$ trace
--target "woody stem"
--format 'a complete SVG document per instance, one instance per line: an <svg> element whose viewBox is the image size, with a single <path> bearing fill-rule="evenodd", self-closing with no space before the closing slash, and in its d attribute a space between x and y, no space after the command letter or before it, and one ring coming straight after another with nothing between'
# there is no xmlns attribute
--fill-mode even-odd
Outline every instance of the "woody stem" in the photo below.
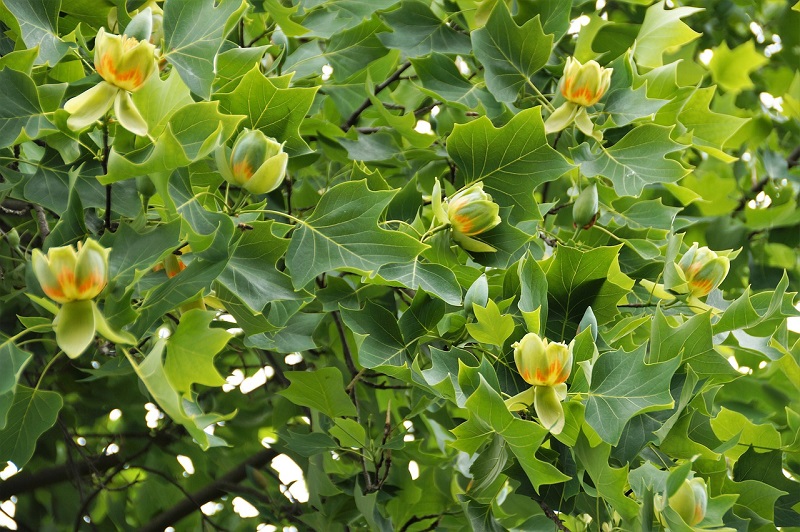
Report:
<svg viewBox="0 0 800 532"><path fill-rule="evenodd" d="M108 140L108 115L103 122L103 150L101 163L103 174L107 176L108 172L109 147ZM106 191L105 220L104 226L106 230L111 230L112 204L112 184L106 184Z"/></svg>

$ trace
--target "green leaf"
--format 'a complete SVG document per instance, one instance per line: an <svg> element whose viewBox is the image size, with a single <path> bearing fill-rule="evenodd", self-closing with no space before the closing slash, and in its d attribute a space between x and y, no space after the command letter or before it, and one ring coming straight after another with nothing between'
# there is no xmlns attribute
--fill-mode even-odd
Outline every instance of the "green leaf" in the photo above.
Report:
<svg viewBox="0 0 800 532"><path fill-rule="evenodd" d="M599 325L610 322L618 313L617 304L628 292L633 285L632 281L619 270L618 255L621 246L607 247L600 247L586 251L560 244L556 250L553 257L540 266L546 272L548 305L547 336L550 340L569 342L574 334L588 307L591 306Z"/></svg>
<svg viewBox="0 0 800 532"><path fill-rule="evenodd" d="M725 441L738 436L738 444L724 453L732 459L736 460L747 451L747 446L752 445L767 449L781 447L781 438L779 433L771 423L755 423L742 413L731 410L723 406L716 417L712 418L710 422L712 430L719 440Z"/></svg>
<svg viewBox="0 0 800 532"><path fill-rule="evenodd" d="M39 94L33 81L27 74L8 68L3 68L0 72L0 86L4 87L3 95L4 105L0 106L0 148L15 144L22 140L38 138L44 129L52 128L51 124L44 116Z"/></svg>
<svg viewBox="0 0 800 532"><path fill-rule="evenodd" d="M382 229L377 226L381 214L395 193L394 191L382 191L374 192L368 189L365 180L341 183L325 193L311 215L295 228L292 236L286 259L295 287L302 287L321 273L337 269L341 269L366 274L376 271L385 264L411 262L426 246L412 237L400 232Z"/></svg>
<svg viewBox="0 0 800 532"><path fill-rule="evenodd" d="M412 262L388 264L380 268L377 275L389 281L393 281L413 290L421 289L440 298L448 304L461 305L461 289L454 273L449 269L439 264L425 263L416 260Z"/></svg>
<svg viewBox="0 0 800 532"><path fill-rule="evenodd" d="M674 401L670 394L670 382L672 375L680 364L680 358L676 357L665 362L654 364L645 364L646 344L629 353L621 350L604 353L597 360L592 368L590 380L590 388L586 402L585 419L604 441L616 446L625 425L633 416L647 412L672 408Z"/></svg>
<svg viewBox="0 0 800 532"><path fill-rule="evenodd" d="M147 294L140 308L140 315L130 330L136 338L141 337L152 324L166 313L196 296L201 292L209 290L213 281L217 278L225 266L227 258L220 261L211 261L197 258L189 264L185 270L157 287Z"/></svg>
<svg viewBox="0 0 800 532"><path fill-rule="evenodd" d="M188 87L196 94L205 99L211 96L211 86L214 79L214 59L220 48L233 18L238 18L247 4L244 0L221 0L217 3L213 0L171 0L164 5L163 25L166 48L166 57L178 72Z"/></svg>
<svg viewBox="0 0 800 532"><path fill-rule="evenodd" d="M469 36L454 30L431 11L429 4L414 0L403 0L398 9L385 13L382 17L392 29L393 33L383 34L379 37L385 46L401 50L406 56L413 57L422 56L435 52L451 54L469 54L471 50Z"/></svg>
<svg viewBox="0 0 800 532"><path fill-rule="evenodd" d="M503 108L485 88L478 84L474 84L463 76L452 59L443 54L434 52L427 56L410 59L421 84L423 92L440 99L457 108L467 111L483 106L492 117L502 114Z"/></svg>
<svg viewBox="0 0 800 532"><path fill-rule="evenodd" d="M714 87L696 88L686 100L677 116L678 121L687 129L687 135L681 139L692 142L695 146L725 162L732 162L736 159L722 151L725 143L749 120L727 114L711 111L710 106L715 93Z"/></svg>
<svg viewBox="0 0 800 532"><path fill-rule="evenodd" d="M663 362L671 359L676 356L680 356L682 363L690 365L692 369L701 376L710 378L730 376L734 375L734 371L727 360L713 349L710 313L705 313L694 316L681 323L674 319L668 320L659 307L653 318L651 334L651 349L647 362Z"/></svg>
<svg viewBox="0 0 800 532"><path fill-rule="evenodd" d="M300 137L299 128L312 103L318 87L308 88L287 88L276 85L273 80L264 76L257 65L242 77L240 81L231 92L218 93L213 96L219 100L223 111L230 114L240 114L246 116L241 126L252 129L258 129L281 142L286 142L286 151L292 156L310 152L304 140Z"/></svg>
<svg viewBox="0 0 800 532"><path fill-rule="evenodd" d="M132 100L148 126L148 133L152 138L157 138L161 135L169 120L175 112L187 105L194 103L189 89L180 76L177 70L173 70L164 81L157 75L152 75L148 80L139 90L132 94Z"/></svg>
<svg viewBox="0 0 800 532"><path fill-rule="evenodd" d="M9 340L5 340L0 346L0 430L6 427L7 414L13 403L14 391L21 376L22 372L30 361L32 357L31 353L21 349L15 344Z"/></svg>
<svg viewBox="0 0 800 532"><path fill-rule="evenodd" d="M579 461L581 467L587 471L597 491L597 496L611 503L614 509L627 521L634 521L639 511L639 505L632 499L625 496L628 479L628 467L619 468L613 467L608 462L611 448L606 442L592 447L585 434L581 432L574 450L575 454Z"/></svg>
<svg viewBox="0 0 800 532"><path fill-rule="evenodd" d="M378 17L373 17L352 28L334 34L322 52L319 41L311 41L300 46L289 55L283 68L284 72L294 72L296 78L303 78L311 76L319 76L323 66L330 65L333 69L332 79L344 81L349 78L356 72L377 59L385 56L389 52L379 38L379 34L385 34L387 28Z"/></svg>
<svg viewBox="0 0 800 532"><path fill-rule="evenodd" d="M647 98L647 82L635 89L631 88L634 84L635 70L630 51L609 65L614 68L610 86L605 98L604 113L608 113L615 126L624 126L636 120L653 115L666 104L667 100Z"/></svg>
<svg viewBox="0 0 800 532"><path fill-rule="evenodd" d="M217 102L197 102L182 107L170 117L163 132L154 142L127 153L120 153L115 148L111 150L108 163L108 173L100 178L100 183L107 184L142 175L158 173L166 173L181 167L186 167L192 162L207 156L218 146L230 138L243 117L221 113Z"/></svg>
<svg viewBox="0 0 800 532"><path fill-rule="evenodd" d="M502 347L507 339L514 332L514 321L512 316L507 314L501 315L496 303L490 299L485 308L473 303L473 308L477 322L473 323L468 323L466 327L472 337L479 342L498 346Z"/></svg>
<svg viewBox="0 0 800 532"><path fill-rule="evenodd" d="M462 437L470 438L483 433L487 435L495 432L503 438L536 489L543 485L563 482L569 478L549 463L541 461L535 456L548 431L536 423L517 418L509 412L502 399L481 375L480 384L466 402L466 406L470 413L469 420L452 431L461 441Z"/></svg>
<svg viewBox="0 0 800 532"><path fill-rule="evenodd" d="M109 259L109 277L119 286L126 286L137 278L150 271L167 251L172 249L179 238L180 223L176 221L159 225L143 233L138 233L129 224L121 224L116 232L106 232L100 242L104 246L111 248Z"/></svg>
<svg viewBox="0 0 800 532"><path fill-rule="evenodd" d="M32 457L39 437L55 424L59 412L63 405L63 400L60 394L50 391L40 390L18 385L14 394L14 400L8 412L7 421L4 429L0 431L0 454L3 460L12 461L17 468L23 468Z"/></svg>
<svg viewBox="0 0 800 532"><path fill-rule="evenodd" d="M192 309L182 315L178 326L166 343L167 355L164 370L169 381L177 392L190 392L192 384L201 384L207 386L220 386L226 382L214 366L214 358L233 336L222 328L210 328L209 325L216 314L215 312Z"/></svg>
<svg viewBox="0 0 800 532"><path fill-rule="evenodd" d="M522 111L500 128L495 128L487 117L481 117L467 124L457 124L447 141L447 151L460 170L466 186L480 180L484 180L484 189L502 207L512 207L509 222L513 224L526 220L540 219L540 215L533 199L533 190L540 184L557 179L573 167L562 156L548 145L541 116L540 109L536 107Z"/></svg>
<svg viewBox="0 0 800 532"><path fill-rule="evenodd" d="M290 387L277 393L298 405L312 408L319 411L332 418L357 415L356 409L344 390L344 383L340 371L334 367L326 367L309 372L293 371L284 373L290 382Z"/></svg>
<svg viewBox="0 0 800 532"><path fill-rule="evenodd" d="M280 433L281 440L285 442L287 447L292 450L303 456L309 457L321 453L335 450L337 446L336 442L327 434L316 432L305 434L287 430L286 433Z"/></svg>
<svg viewBox="0 0 800 532"><path fill-rule="evenodd" d="M639 65L652 68L658 67L663 64L662 56L665 51L682 46L698 38L701 35L693 30L680 19L689 16L702 10L702 8L686 7L677 7L669 10L665 10L665 0L662 0L648 9L637 36L634 57Z"/></svg>
<svg viewBox="0 0 800 532"><path fill-rule="evenodd" d="M62 0L4 0L3 4L14 17L3 19L11 28L19 27L19 34L25 44L29 48L38 48L39 52L36 60L37 64L48 63L51 67L56 65L72 46L59 38L58 23Z"/></svg>
<svg viewBox="0 0 800 532"><path fill-rule="evenodd" d="M667 159L666 155L686 148L673 141L670 137L671 128L648 124L634 128L618 142L608 149L602 148L593 154L588 143L569 149L576 163L580 164L582 174L588 177L603 176L612 180L615 191L620 195L639 196L648 184L676 182L687 174L688 170L675 160Z"/></svg>
<svg viewBox="0 0 800 532"><path fill-rule="evenodd" d="M401 333L396 317L386 309L368 300L363 310L341 309L341 315L348 327L355 333L366 337L360 344L358 350L358 360L361 365L367 368L373 368L381 366L401 366L407 362L406 344Z"/></svg>
<svg viewBox="0 0 800 532"><path fill-rule="evenodd" d="M356 421L351 419L338 418L334 420L334 426L328 430L329 434L338 440L341 447L347 447L364 448L366 441L366 432L363 426Z"/></svg>
<svg viewBox="0 0 800 532"><path fill-rule="evenodd" d="M218 280L245 303L254 312L261 312L270 301L301 299L310 296L307 292L295 290L288 275L276 269L276 264L284 256L290 241L275 235L272 231L273 221L250 223L251 229L242 234L230 259Z"/></svg>
<svg viewBox="0 0 800 532"><path fill-rule="evenodd" d="M486 84L490 92L501 102L515 102L521 90L528 86L534 86L530 78L545 65L550 56L553 42L553 35L545 35L538 16L519 27L512 18L504 1L497 3L484 27L471 33L471 37L474 53L485 69Z"/></svg>
<svg viewBox="0 0 800 532"><path fill-rule="evenodd" d="M278 24L286 35L292 37L300 36L308 32L308 29L294 21L291 16L296 14L299 6L287 7L283 6L279 0L265 0L263 3L265 9Z"/></svg>
<svg viewBox="0 0 800 532"><path fill-rule="evenodd" d="M768 58L756 51L754 40L749 40L731 50L724 41L714 49L714 53L708 65L714 81L727 91L737 93L750 88L754 86L750 77L751 73L758 70L769 62Z"/></svg>
<svg viewBox="0 0 800 532"><path fill-rule="evenodd" d="M207 433L203 430L211 424L231 418L236 413L226 416L215 414L205 414L194 404L183 397L174 389L170 383L162 361L162 357L166 343L164 339L159 339L140 365L131 360L131 364L153 399L173 421L183 426L203 450L213 447L226 445L225 441L216 436Z"/></svg>
<svg viewBox="0 0 800 532"><path fill-rule="evenodd" d="M737 460L733 470L733 480L737 482L748 481L756 481L781 490L786 493L777 499L775 506L775 526L797 526L800 521L800 513L793 509L800 501L800 486L796 480L791 480L783 474L782 452L778 451L759 452L753 447L749 447L745 453Z"/></svg>

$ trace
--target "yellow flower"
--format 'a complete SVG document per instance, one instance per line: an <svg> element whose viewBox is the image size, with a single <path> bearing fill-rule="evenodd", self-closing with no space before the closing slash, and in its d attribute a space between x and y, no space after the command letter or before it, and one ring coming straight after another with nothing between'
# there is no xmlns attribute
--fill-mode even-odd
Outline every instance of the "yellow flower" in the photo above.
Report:
<svg viewBox="0 0 800 532"><path fill-rule="evenodd" d="M518 371L525 381L534 386L554 386L564 383L570 374L573 360L573 355L571 347L562 343L550 342L546 339L542 339L536 333L527 333L520 342L513 343L514 351L514 358Z"/></svg>
<svg viewBox="0 0 800 532"><path fill-rule="evenodd" d="M67 246L51 248L46 256L38 249L33 250L32 263L34 272L45 294L54 301L62 304L74 301L91 300L101 293L107 283L108 273L108 256L110 249L105 248L92 239L88 239L82 246L79 242L77 254L73 246Z"/></svg>
<svg viewBox="0 0 800 532"><path fill-rule="evenodd" d="M97 330L106 337L114 341L129 343L134 342L130 334L113 331L108 325L93 300L97 296L102 292L108 282L108 256L111 250L103 247L92 239L88 239L83 245L79 244L77 253L72 246L51 248L45 256L39 249L33 251L32 262L34 273L46 295L54 301L62 305L53 321L57 344L69 357L75 358L82 354L93 341Z"/></svg>
<svg viewBox="0 0 800 532"><path fill-rule="evenodd" d="M107 34L102 27L95 38L94 62L96 71L104 80L91 89L66 102L64 109L71 114L67 122L68 127L74 130L81 130L93 123L105 114L113 104L115 114L121 125L136 135L143 136L147 134L148 126L131 99L131 93L139 90L156 69L155 48L148 40L139 40L132 36ZM149 10L139 15L150 15Z"/></svg>
<svg viewBox="0 0 800 532"><path fill-rule="evenodd" d="M684 276L689 288L690 296L701 297L706 295L719 286L728 274L730 266L730 261L728 257L719 255L705 246L698 248L698 244L694 243L692 247L684 254L679 263L679 267Z"/></svg>
<svg viewBox="0 0 800 532"><path fill-rule="evenodd" d="M608 90L613 69L601 67L596 61L591 60L584 64L570 56L565 63L564 74L560 83L560 90L563 97L567 100L582 106L591 106L597 103Z"/></svg>
<svg viewBox="0 0 800 532"><path fill-rule="evenodd" d="M561 131L574 122L581 132L598 140L602 139L601 133L594 130L594 126L585 108L595 104L603 97L609 88L613 69L601 67L597 62L590 60L584 65L572 57L568 57L566 63L563 75L559 84L560 91L566 101L551 113L545 122L545 129L547 134Z"/></svg>
<svg viewBox="0 0 800 532"><path fill-rule="evenodd" d="M267 136L259 130L244 129L237 138L231 151L223 145L217 148L215 155L218 168L223 178L232 185L241 187L253 194L264 194L277 188L284 180L289 155L283 151L283 144Z"/></svg>

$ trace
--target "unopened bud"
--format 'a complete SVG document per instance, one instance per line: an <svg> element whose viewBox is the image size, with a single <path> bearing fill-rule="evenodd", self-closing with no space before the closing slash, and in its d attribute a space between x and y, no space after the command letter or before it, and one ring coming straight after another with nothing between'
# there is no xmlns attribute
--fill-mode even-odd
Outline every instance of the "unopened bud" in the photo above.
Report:
<svg viewBox="0 0 800 532"><path fill-rule="evenodd" d="M689 288L689 293L695 297L703 297L719 286L728 274L730 266L730 262L727 256L720 256L715 252L704 246L698 248L698 244L694 243L692 247L684 254L679 263L679 267L683 273Z"/></svg>
<svg viewBox="0 0 800 532"><path fill-rule="evenodd" d="M232 184L243 188L252 194L261 194L269 192L278 187L284 179L289 156L283 150L283 144L279 143L259 130L252 130L246 129L240 133L229 155L226 146L220 146L216 152L216 159L219 170L225 180Z"/></svg>
<svg viewBox="0 0 800 532"><path fill-rule="evenodd" d="M573 223L578 227L584 229L588 229L592 227L596 220L599 208L599 202L596 184L593 184L583 189L576 199L573 205Z"/></svg>

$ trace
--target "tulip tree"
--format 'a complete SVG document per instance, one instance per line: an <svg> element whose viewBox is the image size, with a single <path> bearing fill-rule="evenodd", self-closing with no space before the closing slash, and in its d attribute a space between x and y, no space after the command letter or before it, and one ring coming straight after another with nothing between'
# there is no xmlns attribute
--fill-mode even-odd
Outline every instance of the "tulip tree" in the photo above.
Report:
<svg viewBox="0 0 800 532"><path fill-rule="evenodd" d="M800 530L800 222L800 3L773 1L326 0L0 0L0 525L21 530L255 530L441 530Z"/></svg>

